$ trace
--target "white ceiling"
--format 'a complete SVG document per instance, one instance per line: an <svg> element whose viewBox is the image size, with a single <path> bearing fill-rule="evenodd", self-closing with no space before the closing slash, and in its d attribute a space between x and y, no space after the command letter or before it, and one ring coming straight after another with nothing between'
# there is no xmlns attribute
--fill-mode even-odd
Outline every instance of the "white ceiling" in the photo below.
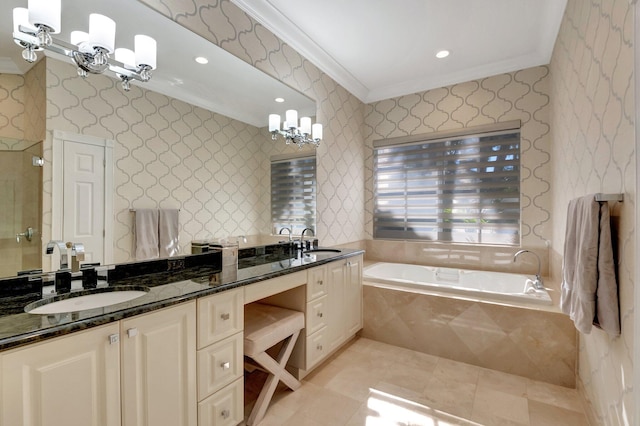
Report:
<svg viewBox="0 0 640 426"><path fill-rule="evenodd" d="M290 0L230 0L313 63L365 103L418 92L448 85L549 63L566 4L565 0ZM435 59L435 52L444 49L452 51L447 59Z"/></svg>
<svg viewBox="0 0 640 426"><path fill-rule="evenodd" d="M134 84L259 127L265 127L268 123L268 113L278 113L284 115L285 110L291 108L299 110L301 116L314 116L316 109L314 101L276 80L142 4L131 0L62 0L62 32L54 37L68 41L71 30L88 31L89 13L100 13L116 20L116 47L133 48L134 34L146 34L156 39L158 46L157 67L150 82ZM12 8L17 7L27 7L27 0L2 0L0 7L0 73L24 74L32 65L21 59L21 48L14 43L12 37ZM193 59L200 55L208 57L208 65L197 65ZM286 101L283 105L274 102L275 97L283 97Z"/></svg>

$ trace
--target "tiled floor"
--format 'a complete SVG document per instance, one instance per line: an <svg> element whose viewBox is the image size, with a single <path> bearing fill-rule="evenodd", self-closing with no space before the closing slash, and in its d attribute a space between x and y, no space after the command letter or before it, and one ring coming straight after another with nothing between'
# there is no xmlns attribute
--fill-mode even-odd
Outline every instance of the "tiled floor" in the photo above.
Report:
<svg viewBox="0 0 640 426"><path fill-rule="evenodd" d="M563 425L588 425L577 392L574 390L428 355L362 338L353 341L331 359L303 380L303 386L294 392L280 386L260 426L285 425L306 426L326 426L431 425L436 426L459 425ZM246 413L248 414L265 377L264 373L256 372L246 376Z"/></svg>

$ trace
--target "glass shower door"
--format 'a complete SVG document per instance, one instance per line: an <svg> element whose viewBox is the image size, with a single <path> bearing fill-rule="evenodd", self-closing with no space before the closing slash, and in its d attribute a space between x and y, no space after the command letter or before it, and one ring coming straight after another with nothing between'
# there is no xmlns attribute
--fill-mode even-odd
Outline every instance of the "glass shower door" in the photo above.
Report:
<svg viewBox="0 0 640 426"><path fill-rule="evenodd" d="M42 153L42 142L37 143L3 139L0 143L0 277L15 275L19 271L41 268L41 254L42 246L40 234L42 203L42 169L40 160Z"/></svg>

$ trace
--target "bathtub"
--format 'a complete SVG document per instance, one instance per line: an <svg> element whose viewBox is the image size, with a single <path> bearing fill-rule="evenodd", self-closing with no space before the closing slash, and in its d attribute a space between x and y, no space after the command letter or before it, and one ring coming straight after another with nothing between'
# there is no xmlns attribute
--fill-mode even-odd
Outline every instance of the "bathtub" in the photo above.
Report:
<svg viewBox="0 0 640 426"><path fill-rule="evenodd" d="M363 271L365 281L401 288L434 292L440 294L454 294L459 296L498 302L513 302L537 305L552 305L552 300L548 292L544 289L540 290L534 288L532 279L526 275L507 273L492 272L392 263L379 262L365 267Z"/></svg>
<svg viewBox="0 0 640 426"><path fill-rule="evenodd" d="M524 275L387 263L373 263L363 269L363 322L362 337L428 354L567 387L575 387L575 373L577 354L577 339L575 327L569 317L561 312L545 290L537 290L532 286L531 277Z"/></svg>

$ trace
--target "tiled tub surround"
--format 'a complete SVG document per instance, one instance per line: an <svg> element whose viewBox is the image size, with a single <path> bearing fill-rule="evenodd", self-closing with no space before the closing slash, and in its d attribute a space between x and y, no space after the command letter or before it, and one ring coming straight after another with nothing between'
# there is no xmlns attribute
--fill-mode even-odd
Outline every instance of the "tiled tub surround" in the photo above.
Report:
<svg viewBox="0 0 640 426"><path fill-rule="evenodd" d="M530 308L451 297L398 289L381 288L365 280L363 289L364 299L364 327L360 336L428 354L567 387L575 387L577 336L572 322L555 307L542 307Z"/></svg>
<svg viewBox="0 0 640 426"><path fill-rule="evenodd" d="M24 313L22 309L25 305L40 298L39 288L24 279L0 280L0 300L0 351L11 348L28 344L97 326L159 309L197 298L266 280L363 253L361 250L345 250L340 253L326 253L291 257L287 260L258 264L264 259L257 259L255 264L238 270L236 279L231 282L220 282L219 277L224 275L219 273L222 259L219 252L208 253L147 262L138 262L120 265L109 273L109 285L143 285L151 288L147 294L131 301L107 307L71 313L44 316Z"/></svg>

